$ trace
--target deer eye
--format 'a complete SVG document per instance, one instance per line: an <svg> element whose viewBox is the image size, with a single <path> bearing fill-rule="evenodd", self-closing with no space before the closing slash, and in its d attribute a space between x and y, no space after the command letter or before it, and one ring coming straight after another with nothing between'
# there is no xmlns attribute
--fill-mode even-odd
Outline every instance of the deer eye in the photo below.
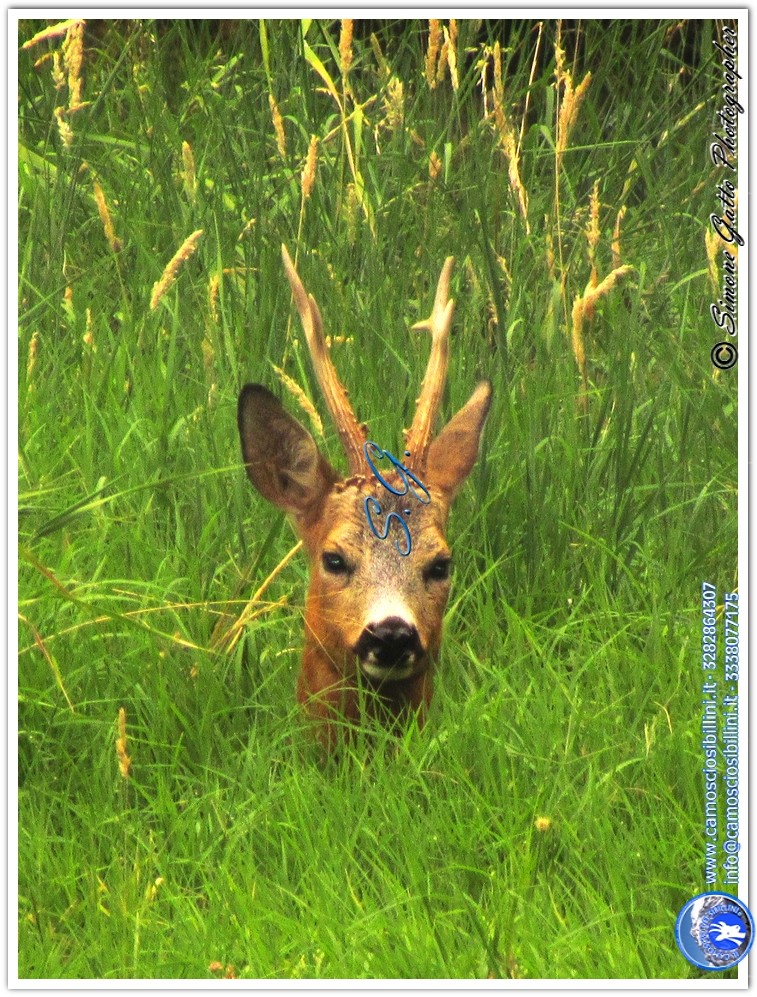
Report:
<svg viewBox="0 0 757 997"><path fill-rule="evenodd" d="M451 563L451 557L444 555L440 555L433 560L424 570L424 581L442 581L449 578Z"/></svg>
<svg viewBox="0 0 757 997"><path fill-rule="evenodd" d="M339 553L333 552L325 552L322 556L322 563L325 571L330 574L339 575L349 574L350 570L346 561Z"/></svg>

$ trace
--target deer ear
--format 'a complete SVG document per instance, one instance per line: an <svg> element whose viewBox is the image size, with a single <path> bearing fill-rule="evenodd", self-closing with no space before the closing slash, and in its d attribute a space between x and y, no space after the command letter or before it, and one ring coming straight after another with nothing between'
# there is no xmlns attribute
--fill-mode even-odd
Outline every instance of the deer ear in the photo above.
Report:
<svg viewBox="0 0 757 997"><path fill-rule="evenodd" d="M443 491L449 503L452 501L472 469L477 458L482 432L491 402L492 384L486 380L479 383L468 402L449 422L431 444L428 451L426 476L428 483Z"/></svg>
<svg viewBox="0 0 757 997"><path fill-rule="evenodd" d="M326 494L339 476L319 451L310 433L284 409L279 400L264 386L249 383L241 391L238 402L238 423L243 455L248 475L254 487L267 499L279 507L296 516L314 517Z"/></svg>

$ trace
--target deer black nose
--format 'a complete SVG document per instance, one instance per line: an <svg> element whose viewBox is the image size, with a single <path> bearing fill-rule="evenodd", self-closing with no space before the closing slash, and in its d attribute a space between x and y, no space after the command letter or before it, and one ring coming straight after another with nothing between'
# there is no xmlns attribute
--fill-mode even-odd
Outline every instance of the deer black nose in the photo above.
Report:
<svg viewBox="0 0 757 997"><path fill-rule="evenodd" d="M416 626L398 617L389 617L379 623L370 625L364 629L354 651L362 661L380 669L390 669L400 665L410 666L424 653Z"/></svg>

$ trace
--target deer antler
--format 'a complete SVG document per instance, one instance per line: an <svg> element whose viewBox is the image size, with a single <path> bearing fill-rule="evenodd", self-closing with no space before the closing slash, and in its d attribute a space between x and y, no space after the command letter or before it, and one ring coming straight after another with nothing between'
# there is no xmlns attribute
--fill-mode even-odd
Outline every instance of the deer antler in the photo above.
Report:
<svg viewBox="0 0 757 997"><path fill-rule="evenodd" d="M431 352L411 428L405 432L406 449L411 455L409 459L417 472L423 471L445 385L449 359L449 338L455 301L449 298L449 284L454 261L454 257L447 257L439 278L433 309L429 318L412 326L412 330L428 330L432 337Z"/></svg>
<svg viewBox="0 0 757 997"><path fill-rule="evenodd" d="M284 265L304 331L311 357L315 374L347 457L351 474L355 475L365 472L365 460L363 448L367 438L366 426L359 424L350 404L347 391L340 382L325 341L322 317L314 297L307 293L288 253L286 246L282 244L282 256Z"/></svg>

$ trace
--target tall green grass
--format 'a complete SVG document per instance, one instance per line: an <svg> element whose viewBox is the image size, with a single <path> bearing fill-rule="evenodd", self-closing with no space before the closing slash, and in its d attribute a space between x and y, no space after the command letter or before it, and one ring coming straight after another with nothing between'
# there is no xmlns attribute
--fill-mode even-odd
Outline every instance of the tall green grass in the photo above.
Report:
<svg viewBox="0 0 757 997"><path fill-rule="evenodd" d="M19 53L19 975L23 977L478 978L696 978L674 944L675 912L703 887L699 727L698 596L703 578L728 589L736 583L736 380L712 374L704 234L715 186L706 144L719 83L712 55L713 22L591 21L563 25L560 40L575 87L593 73L557 173L556 23L459 21L455 89L448 69L433 88L426 77L427 22L356 22L350 73L342 74L338 21L92 21L84 31L83 108L64 118L74 136L64 145L54 111L69 99L39 56L61 49L60 37ZM214 643L295 543L286 520L248 487L234 424L236 392L248 379L276 385L275 363L320 403L279 257L285 241L335 337L332 354L359 416L390 450L410 420L429 345L407 329L428 311L443 257L454 254L457 307L445 417L458 410L482 375L495 382L482 456L451 516L456 568L436 695L427 727L396 739L365 731L339 763L323 766L293 702L307 577L303 560L294 558L269 584L243 637L228 654ZM634 269L603 298L584 330L586 392L572 342L572 306L592 279L586 231L595 183L599 199L598 280L619 262ZM520 175L529 199L527 232L493 115L495 44L501 44L505 115L520 144ZM201 228L198 248L154 311L150 293L182 241ZM118 709L125 708L131 776L118 772ZM312 136L320 139L312 194L303 198L302 175ZM121 249L110 246L95 199L98 182ZM278 149L270 96L281 112L286 148ZM622 207L619 260L612 260L612 232ZM324 449L340 463L336 434L327 426ZM20 44L44 25L20 21Z"/></svg>

